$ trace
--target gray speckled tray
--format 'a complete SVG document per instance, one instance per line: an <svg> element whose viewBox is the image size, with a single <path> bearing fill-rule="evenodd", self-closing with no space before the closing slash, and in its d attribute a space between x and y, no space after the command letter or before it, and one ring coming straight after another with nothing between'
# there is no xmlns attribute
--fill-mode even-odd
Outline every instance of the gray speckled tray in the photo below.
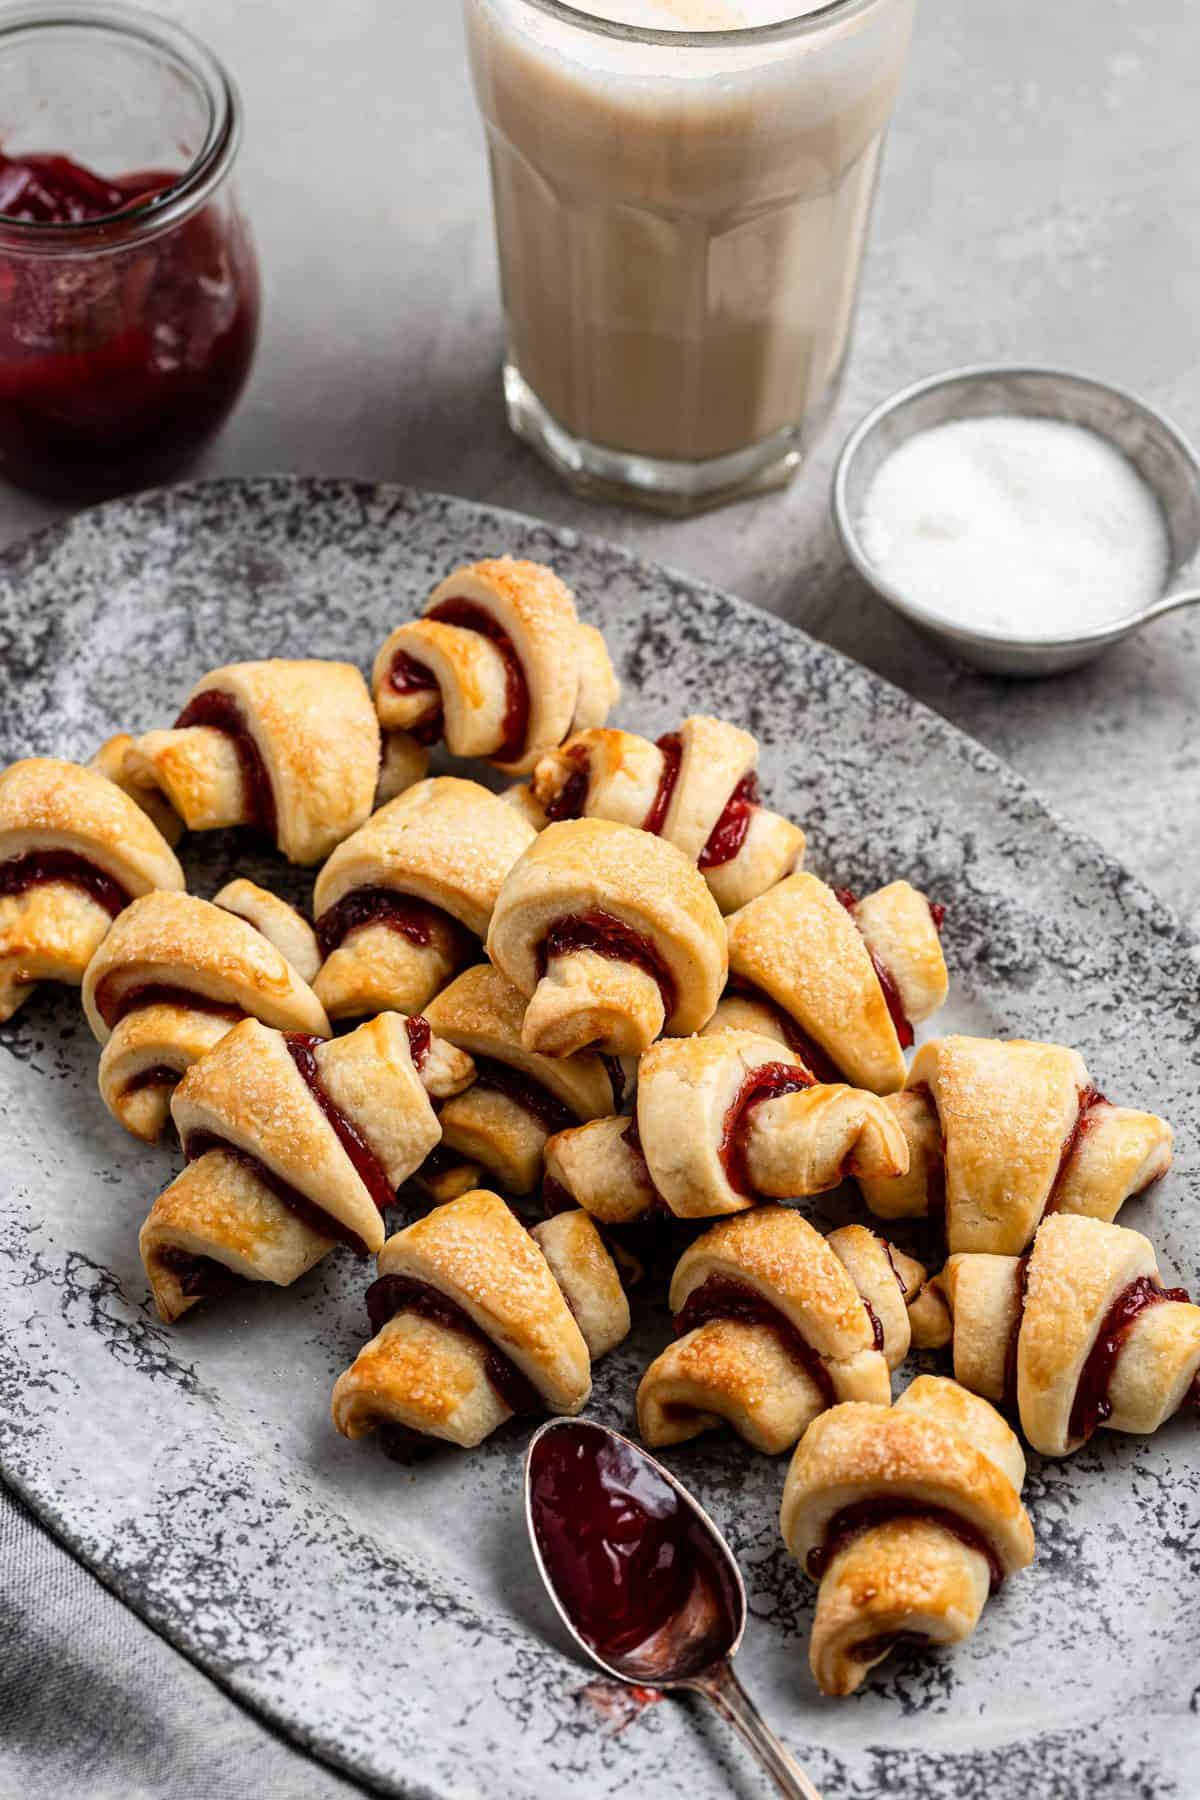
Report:
<svg viewBox="0 0 1200 1800"><path fill-rule="evenodd" d="M153 1317L136 1248L136 1227L177 1164L122 1134L94 1092L96 1053L73 995L41 993L0 1036L0 1469L43 1519L147 1620L235 1694L323 1756L390 1793L436 1796L762 1795L762 1782L724 1731L671 1702L635 1711L565 1654L531 1570L518 1505L523 1432L405 1469L335 1436L327 1418L330 1384L363 1339L365 1270L340 1252L295 1288L208 1307L168 1332ZM451 499L346 483L281 478L197 485L112 505L44 535L0 561L0 763L32 751L85 757L109 731L167 721L198 674L235 657L316 654L369 662L380 639L457 560L505 549L554 562L608 635L626 687L620 720L655 735L689 709L721 712L759 733L766 795L811 830L810 864L852 886L907 873L949 906L947 944L956 986L946 1025L1077 1042L1110 1095L1166 1112L1179 1132L1176 1172L1126 1216L1153 1236L1172 1278L1200 1281L1193 1192L1200 1140L1200 960L1175 920L1122 869L1050 816L1016 776L964 736L857 666L776 620L609 546ZM806 1671L812 1587L783 1552L775 1522L784 1468L715 1435L671 1456L729 1533L745 1572L754 1615L741 1663L753 1692L833 1800L889 1794L909 1800L1158 1800L1195 1793L1200 1696L1200 1436L1182 1419L1148 1443L1107 1438L1066 1464L1033 1465L1027 1493L1039 1540L1037 1563L990 1605L974 1640L953 1654L892 1658L853 1701L821 1701ZM628 1425L637 1376L668 1328L659 1296L643 1300L636 1339L599 1368L594 1411ZM237 866L280 879L223 837L190 845L192 883L208 894Z"/></svg>

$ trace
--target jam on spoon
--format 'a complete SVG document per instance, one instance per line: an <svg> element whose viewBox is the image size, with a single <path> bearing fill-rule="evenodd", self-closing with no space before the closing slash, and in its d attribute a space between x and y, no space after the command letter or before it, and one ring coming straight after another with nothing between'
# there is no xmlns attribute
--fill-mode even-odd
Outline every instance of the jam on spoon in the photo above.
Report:
<svg viewBox="0 0 1200 1800"><path fill-rule="evenodd" d="M748 1606L733 1554L705 1512L661 1464L624 1436L588 1420L559 1419L542 1426L532 1438L526 1462L526 1517L537 1565L560 1616L572 1635L605 1673L634 1687L698 1692L737 1729L782 1793L794 1800L821 1800L816 1789L761 1718L733 1671L732 1660L744 1633Z"/></svg>

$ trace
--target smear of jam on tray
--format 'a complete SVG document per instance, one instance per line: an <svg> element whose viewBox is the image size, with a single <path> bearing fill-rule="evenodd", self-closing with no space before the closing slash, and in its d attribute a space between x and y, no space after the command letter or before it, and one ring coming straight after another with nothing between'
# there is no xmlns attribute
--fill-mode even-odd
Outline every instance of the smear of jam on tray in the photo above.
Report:
<svg viewBox="0 0 1200 1800"><path fill-rule="evenodd" d="M121 240L120 224L133 209L143 209L179 183L179 174L155 169L106 178L59 154L0 155L0 215L28 226L60 227L113 221L112 246L81 245L77 254L37 254L18 247L0 249L0 477L37 491L80 500L159 481L193 455L224 421L241 392L253 358L259 319L259 284L253 251L237 213L211 204L141 242Z"/></svg>
<svg viewBox="0 0 1200 1800"><path fill-rule="evenodd" d="M538 1549L555 1594L580 1636L603 1661L631 1679L649 1684L703 1671L729 1652L737 1636L741 1612L734 1576L699 1517L652 1463L631 1445L582 1421L548 1430L531 1449L529 1471L530 1512Z"/></svg>

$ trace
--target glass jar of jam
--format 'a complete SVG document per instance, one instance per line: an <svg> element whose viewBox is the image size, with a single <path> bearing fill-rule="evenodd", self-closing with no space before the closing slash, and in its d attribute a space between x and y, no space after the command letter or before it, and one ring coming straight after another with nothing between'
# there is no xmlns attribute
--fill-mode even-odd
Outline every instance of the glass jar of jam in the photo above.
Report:
<svg viewBox="0 0 1200 1800"><path fill-rule="evenodd" d="M259 320L259 281L253 242L228 180L239 142L241 114L237 91L217 59L185 30L140 9L120 5L0 6L0 479L56 498L91 499L160 481L182 467L222 425L239 396L253 360Z"/></svg>

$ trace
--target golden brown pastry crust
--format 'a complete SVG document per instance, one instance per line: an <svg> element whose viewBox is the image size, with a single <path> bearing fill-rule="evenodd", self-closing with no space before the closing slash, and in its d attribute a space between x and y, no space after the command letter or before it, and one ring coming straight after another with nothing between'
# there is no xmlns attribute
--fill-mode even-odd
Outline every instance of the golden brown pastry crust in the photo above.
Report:
<svg viewBox="0 0 1200 1800"><path fill-rule="evenodd" d="M486 940L490 958L529 1000L522 1033L528 1048L558 1056L592 1046L616 1055L639 1054L662 1028L677 1036L699 1029L714 1010L727 974L723 924L719 913L695 867L669 842L602 819L554 823L536 837L505 878ZM646 940L670 973L675 987L674 1006L667 1018L657 981L640 967L583 950L550 958L543 973L538 956L551 927L563 919L585 918L598 912L610 915Z"/></svg>
<svg viewBox="0 0 1200 1800"><path fill-rule="evenodd" d="M150 819L121 789L97 771L53 758L28 758L13 764L0 775L0 865L41 853L64 852L87 859L132 899L159 888L182 891L186 882L176 857ZM41 979L78 986L88 963L112 924L112 913L80 885L58 878L0 897L0 1022L11 1016Z"/></svg>
<svg viewBox="0 0 1200 1800"><path fill-rule="evenodd" d="M120 733L108 738L92 756L86 766L118 785L150 819L170 847L175 847L183 833L183 822L162 793L156 789L139 787L129 779L126 770L127 757L136 742L129 733Z"/></svg>
<svg viewBox="0 0 1200 1800"><path fill-rule="evenodd" d="M578 623L573 594L549 568L505 557L461 567L437 586L426 605L426 615L448 601L466 600L492 620L507 638L524 675L528 699L527 729L519 755L503 757L509 684L506 659L501 648L481 631L428 617L400 626L390 634L376 657L371 684L383 728L420 732L437 727L439 712L447 747L454 756L485 757L512 774L529 773L541 755L583 724L601 723L620 693L601 634ZM394 662L401 652L429 671L437 686L408 693L399 692L390 681Z"/></svg>
<svg viewBox="0 0 1200 1800"><path fill-rule="evenodd" d="M681 1314L690 1296L712 1278L734 1282L764 1299L793 1327L821 1362L834 1399L890 1403L890 1370L907 1354L909 1335L903 1296L882 1244L860 1226L824 1239L797 1212L771 1204L714 1226L687 1249L677 1266L670 1290L671 1312ZM719 1316L683 1334L648 1367L638 1391L639 1430L652 1447L681 1442L726 1421L755 1448L772 1455L790 1447L829 1400L811 1371L791 1354L774 1326ZM877 1348L875 1318L884 1332L883 1349Z"/></svg>
<svg viewBox="0 0 1200 1800"><path fill-rule="evenodd" d="M1028 1245L1048 1209L1085 1213L1111 1221L1123 1201L1165 1172L1171 1161L1171 1130L1163 1120L1098 1101L1081 1056L1066 1047L1039 1042L949 1037L923 1045L913 1062L907 1091L891 1102L910 1144L910 1171L905 1182L862 1182L866 1203L882 1217L919 1216L939 1207L943 1183L948 1248L952 1251L1016 1256Z"/></svg>
<svg viewBox="0 0 1200 1800"><path fill-rule="evenodd" d="M531 1234L542 1252L582 1334L593 1363L624 1341L630 1330L631 1321L628 1301L616 1265L593 1220L580 1209L561 1213L533 1227Z"/></svg>
<svg viewBox="0 0 1200 1800"><path fill-rule="evenodd" d="M801 1564L826 1545L827 1533L843 1509L863 1502L894 1501L951 1512L988 1544L1002 1574L1011 1575L1030 1563L1034 1548L1032 1528L1019 1497L1026 1467L1017 1440L995 1410L951 1381L922 1375L892 1408L848 1402L820 1415L807 1430L795 1454L785 1484L780 1524L786 1546ZM838 1696L852 1692L887 1651L896 1633L913 1633L941 1643L957 1642L971 1633L988 1594L987 1559L931 1518L919 1515L874 1524L834 1549L822 1576L809 1658L821 1691Z"/></svg>
<svg viewBox="0 0 1200 1800"><path fill-rule="evenodd" d="M161 1315L169 1323L205 1295L207 1282L189 1286L171 1260L179 1251L211 1262L244 1278L287 1285L328 1253L333 1240L293 1211L252 1166L217 1149L198 1157L156 1202L141 1232L142 1254ZM332 1169L341 1194L367 1195L356 1174L348 1184L345 1151L332 1152L327 1124L276 1033L248 1021L222 1041L202 1073L198 1064L191 1074L190 1114L176 1114L182 1138L198 1124L231 1143L241 1145L325 1211L339 1217L322 1181L322 1169ZM352 1122L398 1187L436 1142L439 1128L429 1100L458 1093L474 1076L469 1057L434 1036L419 1070L413 1064L405 1019L389 1014L315 1050L322 1087ZM274 1163L243 1129L254 1108L271 1116L263 1148L277 1147ZM257 1060L262 1072L246 1106L238 1108L236 1094L245 1063ZM226 1046L241 1033L231 1057Z"/></svg>
<svg viewBox="0 0 1200 1800"><path fill-rule="evenodd" d="M313 901L317 921L357 889L384 889L415 898L439 909L478 938L485 935L504 877L536 834L516 810L475 782L441 776L421 782L384 807L334 852L318 877ZM350 932L328 956L313 986L332 1017L351 1016L385 1007L419 1012L455 972L462 950L451 931L422 947L385 925L369 925Z"/></svg>
<svg viewBox="0 0 1200 1800"><path fill-rule="evenodd" d="M864 933L830 887L810 874L795 873L728 919L730 975L752 984L789 1015L852 1084L879 1094L890 1094L903 1086L907 1073L900 1041ZM859 902L875 940L883 942L883 921L902 913L906 924L895 928L895 942L906 941L910 929L916 931L907 883ZM913 971L894 978L901 992L931 989L930 965L941 961L940 941L927 904L917 895L927 921L919 959L913 958Z"/></svg>
<svg viewBox="0 0 1200 1800"><path fill-rule="evenodd" d="M213 904L246 921L272 943L305 983L311 984L319 970L321 957L316 935L307 920L292 906L270 891L244 878L235 878L220 889L213 897Z"/></svg>
<svg viewBox="0 0 1200 1800"><path fill-rule="evenodd" d="M520 1037L526 1001L498 970L487 964L465 970L426 1008L426 1017L437 1034L473 1056L505 1066L543 1091L550 1102L582 1122L609 1114L614 1104L612 1081L601 1057L585 1053L561 1060L542 1057L526 1049ZM460 1153L467 1165L481 1165L505 1193L530 1193L541 1179L544 1146L553 1129L538 1112L523 1104L520 1093L505 1092L484 1076L441 1110L444 1149ZM438 1170L438 1198L450 1198L445 1185L459 1179L472 1186L465 1165L460 1178L453 1170Z"/></svg>
<svg viewBox="0 0 1200 1800"><path fill-rule="evenodd" d="M636 1109L638 1146L629 1142L629 1120L600 1122L557 1134L547 1147L547 1171L580 1205L608 1223L626 1223L658 1204L681 1218L717 1217L746 1210L765 1198L800 1198L838 1186L849 1172L903 1168L906 1151L903 1138L885 1104L877 1096L842 1086L805 1085L800 1091L746 1104L745 1097L756 1075L764 1069L792 1071L807 1081L800 1059L776 1041L744 1032L660 1040L643 1055L639 1064ZM737 1134L748 1185L735 1185L727 1147L731 1130Z"/></svg>
<svg viewBox="0 0 1200 1800"><path fill-rule="evenodd" d="M362 674L351 664L331 661L270 659L224 666L205 675L193 689L188 702L211 690L234 699L261 758L274 796L277 846L291 862L309 866L322 860L370 815L380 771L381 746L378 722ZM209 726L153 731L136 740L126 755L121 781L134 786L161 790L189 829L200 830L246 823L250 817L240 764L229 737Z"/></svg>
<svg viewBox="0 0 1200 1800"><path fill-rule="evenodd" d="M379 1258L380 1276L400 1276L425 1284L455 1303L475 1326L523 1375L550 1411L569 1414L580 1412L592 1391L588 1332L600 1353L620 1340L629 1319L614 1267L590 1221L556 1220L539 1229L546 1246L522 1227L499 1195L475 1189L390 1238ZM488 1377L485 1350L461 1331L403 1311L380 1330L335 1385L332 1407L335 1426L345 1435L356 1438L383 1424L397 1424L471 1448L511 1415L509 1405Z"/></svg>
<svg viewBox="0 0 1200 1800"><path fill-rule="evenodd" d="M1013 1367L1021 1428L1030 1444L1044 1455L1070 1455L1086 1440L1072 1431L1072 1418L1081 1377L1112 1307L1135 1281L1163 1286L1152 1245L1141 1234L1094 1218L1054 1213L1041 1224L1026 1269L1016 1257L968 1254L951 1257L942 1280L953 1310L955 1372L964 1385L1000 1400ZM1107 1386L1108 1415L1097 1422L1113 1431L1150 1434L1183 1405L1200 1371L1200 1306L1175 1299L1154 1303L1135 1315L1121 1337Z"/></svg>
<svg viewBox="0 0 1200 1800"><path fill-rule="evenodd" d="M175 1321L213 1290L199 1270L190 1275L172 1260L180 1255L216 1265L208 1274L220 1280L224 1271L242 1280L289 1287L333 1249L333 1242L302 1221L248 1166L213 1149L186 1166L156 1200L139 1233L139 1248L159 1316L167 1324Z"/></svg>
<svg viewBox="0 0 1200 1800"><path fill-rule="evenodd" d="M376 809L385 805L424 778L428 770L429 751L403 730L383 733L380 767L375 798Z"/></svg>
<svg viewBox="0 0 1200 1800"><path fill-rule="evenodd" d="M637 1141L634 1120L619 1115L553 1134L544 1147L544 1163L547 1194L558 1193L606 1226L632 1224L665 1205L658 1194Z"/></svg>
<svg viewBox="0 0 1200 1800"><path fill-rule="evenodd" d="M164 1262L163 1249L182 1248L260 1280L291 1280L285 1269L311 1266L329 1248L329 1236L300 1218L282 1234L289 1247L278 1265L271 1257L281 1235L279 1206L255 1164L272 1174L369 1248L382 1247L384 1232L378 1206L292 1058L283 1035L249 1019L234 1027L203 1060L193 1065L175 1091L170 1108L185 1149L195 1133L207 1133L254 1160L250 1168L223 1150L213 1149L197 1159L207 1165L203 1177L186 1173L156 1203L142 1231L143 1256L163 1316L171 1320L193 1302ZM318 1043L312 1051L322 1089L372 1151L393 1189L409 1177L439 1140L440 1128L428 1096L453 1092L473 1078L470 1058L435 1039L420 1070L414 1065L405 1018L388 1013L341 1038ZM264 1234L261 1259L255 1251L260 1227Z"/></svg>
<svg viewBox="0 0 1200 1800"><path fill-rule="evenodd" d="M329 1036L330 1025L315 995L277 948L242 918L198 897L161 890L139 898L117 918L88 967L83 980L82 1002L92 1033L103 1047L99 1072L100 1092L109 1111L135 1135L154 1142L167 1123L170 1083L138 1086L150 1070L174 1070L179 1078L236 1023L238 1012L281 1030ZM231 1009L232 1017L166 1000L128 1012L110 1029L101 1010L100 1000L110 1010L139 989L162 987Z"/></svg>
<svg viewBox="0 0 1200 1800"><path fill-rule="evenodd" d="M576 734L538 762L533 774L532 789L543 806L551 805L568 781L582 772L588 781L578 816L606 819L642 830L654 809L667 768L665 753L656 743L626 731L597 729ZM677 733L679 760L673 789L658 832L694 861L699 860L740 783L754 771L759 750L755 738L731 724L701 714L686 719ZM750 812L746 836L736 855L702 872L722 912L734 911L800 865L806 840L799 827L755 804Z"/></svg>

